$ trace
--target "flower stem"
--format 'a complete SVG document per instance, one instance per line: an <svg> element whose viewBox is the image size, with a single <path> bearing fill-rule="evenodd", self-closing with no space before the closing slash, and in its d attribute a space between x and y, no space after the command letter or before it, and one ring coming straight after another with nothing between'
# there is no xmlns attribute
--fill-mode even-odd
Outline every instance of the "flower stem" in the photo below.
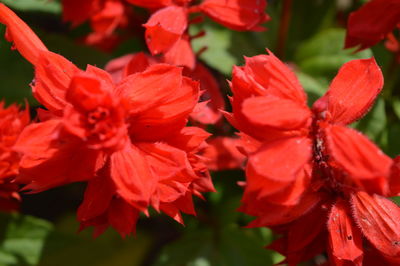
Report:
<svg viewBox="0 0 400 266"><path fill-rule="evenodd" d="M280 21L276 51L277 56L281 59L283 59L285 54L286 41L287 39L288 31L291 18L292 0L283 0L283 4L281 16Z"/></svg>

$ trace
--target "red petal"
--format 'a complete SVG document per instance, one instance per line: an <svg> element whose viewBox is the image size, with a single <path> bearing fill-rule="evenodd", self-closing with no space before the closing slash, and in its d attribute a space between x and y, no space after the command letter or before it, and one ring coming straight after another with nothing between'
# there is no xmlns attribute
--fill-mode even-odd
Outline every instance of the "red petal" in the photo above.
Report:
<svg viewBox="0 0 400 266"><path fill-rule="evenodd" d="M328 114L323 114L331 122L336 124L345 125L349 124L361 118L370 108L383 87L383 77L380 69L373 58L369 59L353 60L343 65L332 82L330 88L324 96L314 104L314 108L318 112L328 111ZM326 111L325 108L321 102L327 102Z"/></svg>
<svg viewBox="0 0 400 266"><path fill-rule="evenodd" d="M306 214L319 204L321 200L321 196L312 192L311 194L305 194L301 199L297 205L291 206L278 205L266 203L265 201L258 201L254 196L253 198L249 197L242 200L242 205L239 210L243 212L253 216L257 216L258 217L247 226L250 227L254 227L275 226L289 223L293 221Z"/></svg>
<svg viewBox="0 0 400 266"><path fill-rule="evenodd" d="M390 200L376 194L372 197L363 191L352 194L351 200L353 208L353 213L355 220L362 231L362 232L373 245L382 253L387 256L397 258L400 256L400 208Z"/></svg>
<svg viewBox="0 0 400 266"><path fill-rule="evenodd" d="M269 196L263 198L263 200L267 201L273 204L276 204L292 206L298 204L304 194L309 188L312 175L311 174L311 169L312 169L311 165L306 165L303 170L298 173L294 181L281 190Z"/></svg>
<svg viewBox="0 0 400 266"><path fill-rule="evenodd" d="M266 13L265 15L265 9L267 4L265 0L205 0L200 6L202 11L209 16L214 20L223 25L234 30L244 31L247 30L262 30L262 28L258 25L265 22L270 19Z"/></svg>
<svg viewBox="0 0 400 266"><path fill-rule="evenodd" d="M14 42L15 47L21 54L27 60L34 65L36 64L41 51L47 51L46 47L38 37L30 28L27 24L20 19L15 13L3 4L0 3L0 23L5 24L7 27L6 36L7 40Z"/></svg>
<svg viewBox="0 0 400 266"><path fill-rule="evenodd" d="M181 130L185 126L188 117L198 100L199 84L187 78L182 76L181 69L173 66L160 64L149 67L144 73L131 75L124 80L117 89L128 99L131 107L130 123L133 125L130 129L130 133L134 139L139 141L148 140L158 140L169 137L171 134Z"/></svg>
<svg viewBox="0 0 400 266"><path fill-rule="evenodd" d="M65 21L69 21L73 23L74 27L75 26L82 23L86 20L90 18L92 16L97 12L101 10L102 6L100 5L100 1L96 0L62 0L63 14L63 18Z"/></svg>
<svg viewBox="0 0 400 266"><path fill-rule="evenodd" d="M386 35L393 30L400 21L400 2L397 0L373 0L368 2L356 11L351 13L349 17L347 28L348 29L346 38L345 47L347 48L360 45L359 50L367 48L374 45L385 38Z"/></svg>
<svg viewBox="0 0 400 266"><path fill-rule="evenodd" d="M398 156L394 159L394 163L392 167L390 179L390 183L389 185L391 192L390 196L399 196L400 194L400 156Z"/></svg>
<svg viewBox="0 0 400 266"><path fill-rule="evenodd" d="M340 261L341 263L352 262L356 265L362 265L363 252L361 234L359 230L353 223L349 216L346 202L339 200L332 207L328 219L328 227L330 243L330 247L332 251L332 253L336 260Z"/></svg>
<svg viewBox="0 0 400 266"><path fill-rule="evenodd" d="M136 223L139 217L139 211L127 203L127 202L120 198L114 198L111 203L108 213L108 220L111 226L119 232L122 237L125 237L135 232L136 227Z"/></svg>
<svg viewBox="0 0 400 266"><path fill-rule="evenodd" d="M247 185L246 190L259 190L261 195L265 196L270 195L282 189L294 181L299 171L303 170L306 164L311 161L312 149L312 144L310 139L297 137L299 138L288 138L264 144L259 151L249 157L249 160L246 171L247 175Z"/></svg>
<svg viewBox="0 0 400 266"><path fill-rule="evenodd" d="M158 180L151 172L146 156L134 145L127 145L124 150L114 152L111 156L111 176L116 186L118 194L130 204L141 210L146 209L152 194L155 188L156 183Z"/></svg>
<svg viewBox="0 0 400 266"><path fill-rule="evenodd" d="M90 179L94 177L95 173L103 164L103 158L101 153L87 148L83 143L69 136L63 136L60 132L60 124L59 120L47 120L49 121L30 125L22 132L16 144L15 149L23 154L20 166L20 174L17 181L22 184L28 184L25 188L38 192L57 186L73 182L77 182Z"/></svg>
<svg viewBox="0 0 400 266"><path fill-rule="evenodd" d="M164 62L173 65L180 66L184 66L190 69L194 69L195 67L196 62L195 55L192 49L189 38L188 36L184 35L184 36L175 42L175 43L169 50L165 52L162 58Z"/></svg>
<svg viewBox="0 0 400 266"><path fill-rule="evenodd" d="M388 188L388 183L390 171L392 164L392 160L387 156L373 143L366 137L360 133L352 129L340 126L327 126L325 130L326 136L326 142L328 149L328 153L331 157L331 163L336 164L341 168L348 172L350 180L362 188L367 189L372 192L386 193Z"/></svg>
<svg viewBox="0 0 400 266"><path fill-rule="evenodd" d="M147 8L159 8L171 5L172 4L172 0L125 0L128 2L134 5Z"/></svg>
<svg viewBox="0 0 400 266"><path fill-rule="evenodd" d="M184 72L184 74L200 82L200 87L202 91L201 100L204 101L209 101L203 108L195 109L191 115L191 118L201 123L206 124L215 124L222 116L220 110L225 110L225 101L223 97L217 81L212 74L204 65L197 61L194 71L190 71Z"/></svg>
<svg viewBox="0 0 400 266"><path fill-rule="evenodd" d="M170 6L160 10L156 12L151 16L149 20L144 26L146 29L145 36L146 34L146 42L152 54L164 53L170 50L175 43L179 40L186 29L188 24L187 17L187 13L186 9L178 6Z"/></svg>
<svg viewBox="0 0 400 266"><path fill-rule="evenodd" d="M50 52L41 52L38 58L35 70L35 84L32 89L34 95L38 101L51 111L60 116L62 113L66 105L65 95L73 76L79 73L80 71L75 65L60 55Z"/></svg>
<svg viewBox="0 0 400 266"><path fill-rule="evenodd" d="M110 168L106 167L100 171L99 176L89 181L84 194L84 199L79 208L77 212L77 216L78 220L82 222L90 220L95 218L101 215L106 212L110 205L112 199L116 192L114 185L110 179L109 173L109 169Z"/></svg>
<svg viewBox="0 0 400 266"><path fill-rule="evenodd" d="M273 96L259 96L249 98L244 101L242 107L242 111L246 118L252 123L258 124L260 125L273 127L282 130L291 130L305 128L311 123L311 112L306 106L300 105L293 101L280 98Z"/></svg>
<svg viewBox="0 0 400 266"><path fill-rule="evenodd" d="M246 158L237 148L237 146L240 140L236 138L226 137L215 137L209 141L209 146L204 150L203 156L209 159L207 165L210 170L216 171L234 169L240 169L244 167L244 163Z"/></svg>
<svg viewBox="0 0 400 266"><path fill-rule="evenodd" d="M172 135L170 139L165 140L171 145L178 148L189 152L196 151L204 147L205 141L211 134L204 130L198 127L187 127L189 126L185 127L177 134Z"/></svg>

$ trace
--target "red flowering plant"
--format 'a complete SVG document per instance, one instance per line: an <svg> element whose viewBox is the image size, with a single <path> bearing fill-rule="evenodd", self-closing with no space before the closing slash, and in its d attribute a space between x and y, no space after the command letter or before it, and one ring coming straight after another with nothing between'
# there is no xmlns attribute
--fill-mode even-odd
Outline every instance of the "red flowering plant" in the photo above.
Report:
<svg viewBox="0 0 400 266"><path fill-rule="evenodd" d="M189 20L189 14L199 12L208 16L217 22L231 29L243 31L248 30L261 30L264 29L258 25L270 19L265 13L266 1L252 0L241 1L235 0L206 0L197 5L191 5L193 1L189 0L167 1L153 1L150 6L148 1L134 0L127 1L140 6L149 7L158 9L150 18L144 26L146 30L145 34L146 42L150 51L153 55L162 54L164 58L165 62L177 65L182 65L194 70L195 65L195 57L190 44L190 37L188 31L188 24L196 22L196 20Z"/></svg>
<svg viewBox="0 0 400 266"><path fill-rule="evenodd" d="M126 38L127 32L123 34L116 32L121 29L127 31L127 27L132 26L134 16L132 11L128 4L123 0L62 0L63 10L63 19L68 22L71 22L73 27L79 25L88 20L89 20L93 32L84 38L84 43L98 47L103 50L108 51L112 50Z"/></svg>
<svg viewBox="0 0 400 266"><path fill-rule="evenodd" d="M38 192L72 182L87 181L88 183L83 202L78 211L78 219L81 223L81 227L95 226L95 235L101 234L110 224L123 236L134 233L139 212L147 214L150 206L159 211L163 212L182 223L181 212L195 214L191 195L202 197L200 193L214 190L206 167L202 158L196 154L205 146L205 139L210 135L198 127L185 127L189 115L197 103L199 95L199 84L182 75L182 68L164 64L156 64L141 72L126 76L119 82L114 82L111 75L105 71L90 65L83 71L60 55L50 52L28 26L3 4L0 7L0 21L7 26L7 38L35 68L35 82L32 86L33 95L47 110L42 109L38 111L40 122L32 124L23 130L14 148L22 155L18 182L26 185L23 189Z"/></svg>
<svg viewBox="0 0 400 266"><path fill-rule="evenodd" d="M233 112L226 115L232 124L241 131L244 140L241 149L247 153L246 182L240 211L257 217L248 227L270 227L281 236L268 247L286 256L285 262L292 266L305 261L327 251L331 265L358 265L386 261L394 264L399 263L400 251L400 208L386 197L398 195L399 176L392 170L393 160L387 156L363 134L346 126L359 119L369 110L383 86L383 76L374 59L353 60L343 65L324 96L314 103L312 109L307 108L307 97L293 72L271 53L247 58L245 66L234 68L231 86L233 94L232 100Z"/></svg>
<svg viewBox="0 0 400 266"><path fill-rule="evenodd" d="M200 101L195 107L193 111L190 115L192 121L202 124L216 124L222 117L220 110L225 109L225 102L216 80L209 70L202 64L198 62L194 70L184 68L183 74L195 80L199 81L201 90ZM107 63L105 70L109 72L113 77L114 81L118 82L129 75L146 70L149 66L164 62L161 59L141 52L140 53L130 54L114 59Z"/></svg>
<svg viewBox="0 0 400 266"><path fill-rule="evenodd" d="M372 46L385 39L386 39L385 45L387 49L397 54L398 59L400 60L400 55L399 42L393 32L396 28L398 29L400 25L400 0L373 0L368 2L359 9L350 14L347 25L347 33L345 43L345 47L348 48L358 46L359 50L365 49Z"/></svg>
<svg viewBox="0 0 400 266"><path fill-rule="evenodd" d="M24 111L19 111L18 106L14 104L7 107L6 108L4 102L0 102L0 211L13 211L18 210L20 201L19 190L19 186L14 180L19 172L20 155L15 151L13 149L18 137L24 128L30 123L29 107Z"/></svg>

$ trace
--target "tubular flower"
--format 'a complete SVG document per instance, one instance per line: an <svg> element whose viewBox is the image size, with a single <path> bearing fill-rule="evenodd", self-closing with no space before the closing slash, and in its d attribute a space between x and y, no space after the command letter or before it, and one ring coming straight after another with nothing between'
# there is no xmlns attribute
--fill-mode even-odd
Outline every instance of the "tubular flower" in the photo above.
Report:
<svg viewBox="0 0 400 266"><path fill-rule="evenodd" d="M182 223L181 212L194 214L192 195L201 196L201 192L213 191L212 183L202 158L198 156L199 151L204 148L205 139L210 135L198 127L185 127L189 115L197 103L199 96L199 84L182 75L182 69L171 65L157 64L149 67L145 70L125 77L118 82L114 82L111 75L105 71L90 65L84 70L79 69L73 64L61 56L51 52L41 46L36 46L37 60L32 60L35 70L35 83L32 89L37 100L49 110L38 111L41 121L25 128L14 147L22 155L18 182L26 184L25 189L37 192L72 182L83 181L88 183L83 202L78 211L78 219L81 223L81 227L94 226L96 236L111 225L123 236L134 233L136 221L140 212L147 213L150 206L167 214ZM0 18L7 17L6 24L17 36L33 32L16 15L4 5L0 5ZM25 52L25 45L29 44L14 38L15 45Z"/></svg>
<svg viewBox="0 0 400 266"><path fill-rule="evenodd" d="M306 95L292 71L272 54L246 58L246 66L234 68L231 86L234 95L232 99L233 113L225 115L235 127L241 131L243 140L241 149L248 153L248 162L246 168L246 182L241 211L257 217L249 226L253 227L268 226L283 236L272 243L269 247L285 255L288 265L296 265L327 250L332 265L341 265L346 263L361 265L362 261L375 255L386 261L396 263L400 255L400 210L398 206L385 197L398 194L393 184L397 184L399 179L392 159L387 156L373 143L360 133L346 126L359 119L369 110L383 86L383 78L381 72L374 59L353 60L347 63L341 68L324 96L314 103L312 109L308 109Z"/></svg>
<svg viewBox="0 0 400 266"><path fill-rule="evenodd" d="M371 0L361 7L361 8L350 14L347 27L347 32L345 44L346 48L357 46L359 46L359 50L365 49L374 45L380 41L386 38L388 34L392 32L400 23L400 0Z"/></svg>
<svg viewBox="0 0 400 266"><path fill-rule="evenodd" d="M199 12L208 16L217 22L231 29L240 31L257 30L262 30L261 24L270 19L265 13L266 0L205 0L198 5L193 6L191 0L171 0L167 1L163 0L157 1L126 0L130 3L147 8L152 8L157 9L144 26L146 30L145 34L148 47L152 55L162 54L166 63L185 66L191 69L195 69L195 57L190 44L190 37L188 33L188 25L197 21L196 19L189 21L189 14Z"/></svg>
<svg viewBox="0 0 400 266"><path fill-rule="evenodd" d="M225 109L225 102L220 90L217 82L208 69L202 63L197 63L195 69L193 70L185 68L183 72L184 75L200 82L200 86L201 92L200 101L196 106L190 116L193 121L196 121L202 124L216 124L222 117L220 110ZM159 63L164 62L163 58L159 58L148 55L143 52L126 55L112 60L107 64L105 68L112 76L115 81L119 81L123 78L134 73L143 71L152 65Z"/></svg>
<svg viewBox="0 0 400 266"><path fill-rule="evenodd" d="M76 26L88 20L89 20L93 32L88 35L83 41L87 44L96 46L106 51L112 50L115 47L123 40L123 36L116 33L116 29L126 29L130 23L133 17L132 12L126 2L122 0L62 0L63 12L63 19L66 21L71 22L73 26Z"/></svg>
<svg viewBox="0 0 400 266"><path fill-rule="evenodd" d="M19 205L20 197L18 193L19 187L14 181L19 171L19 163L21 158L18 153L13 150L13 147L16 142L18 137L23 129L30 123L29 107L24 111L19 111L17 105L12 105L6 108L4 107L4 103L0 101L0 170L0 211L13 211L18 209Z"/></svg>

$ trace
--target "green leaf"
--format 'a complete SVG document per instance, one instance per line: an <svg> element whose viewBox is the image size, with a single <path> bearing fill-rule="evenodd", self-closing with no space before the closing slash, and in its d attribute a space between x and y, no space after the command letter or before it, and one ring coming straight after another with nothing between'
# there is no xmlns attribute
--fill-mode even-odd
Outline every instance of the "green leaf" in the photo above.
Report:
<svg viewBox="0 0 400 266"><path fill-rule="evenodd" d="M312 75L326 75L330 78L332 78L343 64L351 60L358 59L369 58L373 55L369 49L356 53L354 49L343 49L345 34L345 29L332 28L331 29L327 29L317 34L310 39L302 43L299 47L295 56L295 60L302 71Z"/></svg>
<svg viewBox="0 0 400 266"><path fill-rule="evenodd" d="M196 230L187 230L185 234L178 240L164 247L160 257L155 266L167 266L194 265L199 266L216 265L223 266L272 265L271 252L263 248L265 244L261 238L255 234L256 230L252 230L240 228L233 224L224 227L216 231L211 228L207 228Z"/></svg>
<svg viewBox="0 0 400 266"><path fill-rule="evenodd" d="M312 76L300 71L297 71L296 74L305 91L307 92L309 105L311 106L313 102L314 102L323 95L326 91L329 85L328 81L326 79L322 78L315 78Z"/></svg>
<svg viewBox="0 0 400 266"><path fill-rule="evenodd" d="M8 216L2 214L1 216L4 227L4 234L2 242L0 246L0 265L34 265L38 264L46 238L52 228L51 224L46 221L30 216L26 216L18 214L13 214Z"/></svg>
<svg viewBox="0 0 400 266"><path fill-rule="evenodd" d="M386 126L386 119L385 102L382 98L378 98L374 106L370 112L355 125L356 128L368 136L372 141L378 142L382 133Z"/></svg>
<svg viewBox="0 0 400 266"><path fill-rule="evenodd" d="M207 34L203 37L192 40L193 49L197 52L205 47L208 48L200 55L200 59L204 61L210 66L218 70L222 73L226 75L230 75L233 65L237 64L237 60L228 50L231 45L231 39L232 31L211 23L207 23L202 28ZM200 30L198 28L192 27L191 29L195 32Z"/></svg>
<svg viewBox="0 0 400 266"><path fill-rule="evenodd" d="M0 2L1 2L14 9L20 10L23 11L39 11L49 13L60 14L61 12L61 5L59 2L52 0L0 0Z"/></svg>

